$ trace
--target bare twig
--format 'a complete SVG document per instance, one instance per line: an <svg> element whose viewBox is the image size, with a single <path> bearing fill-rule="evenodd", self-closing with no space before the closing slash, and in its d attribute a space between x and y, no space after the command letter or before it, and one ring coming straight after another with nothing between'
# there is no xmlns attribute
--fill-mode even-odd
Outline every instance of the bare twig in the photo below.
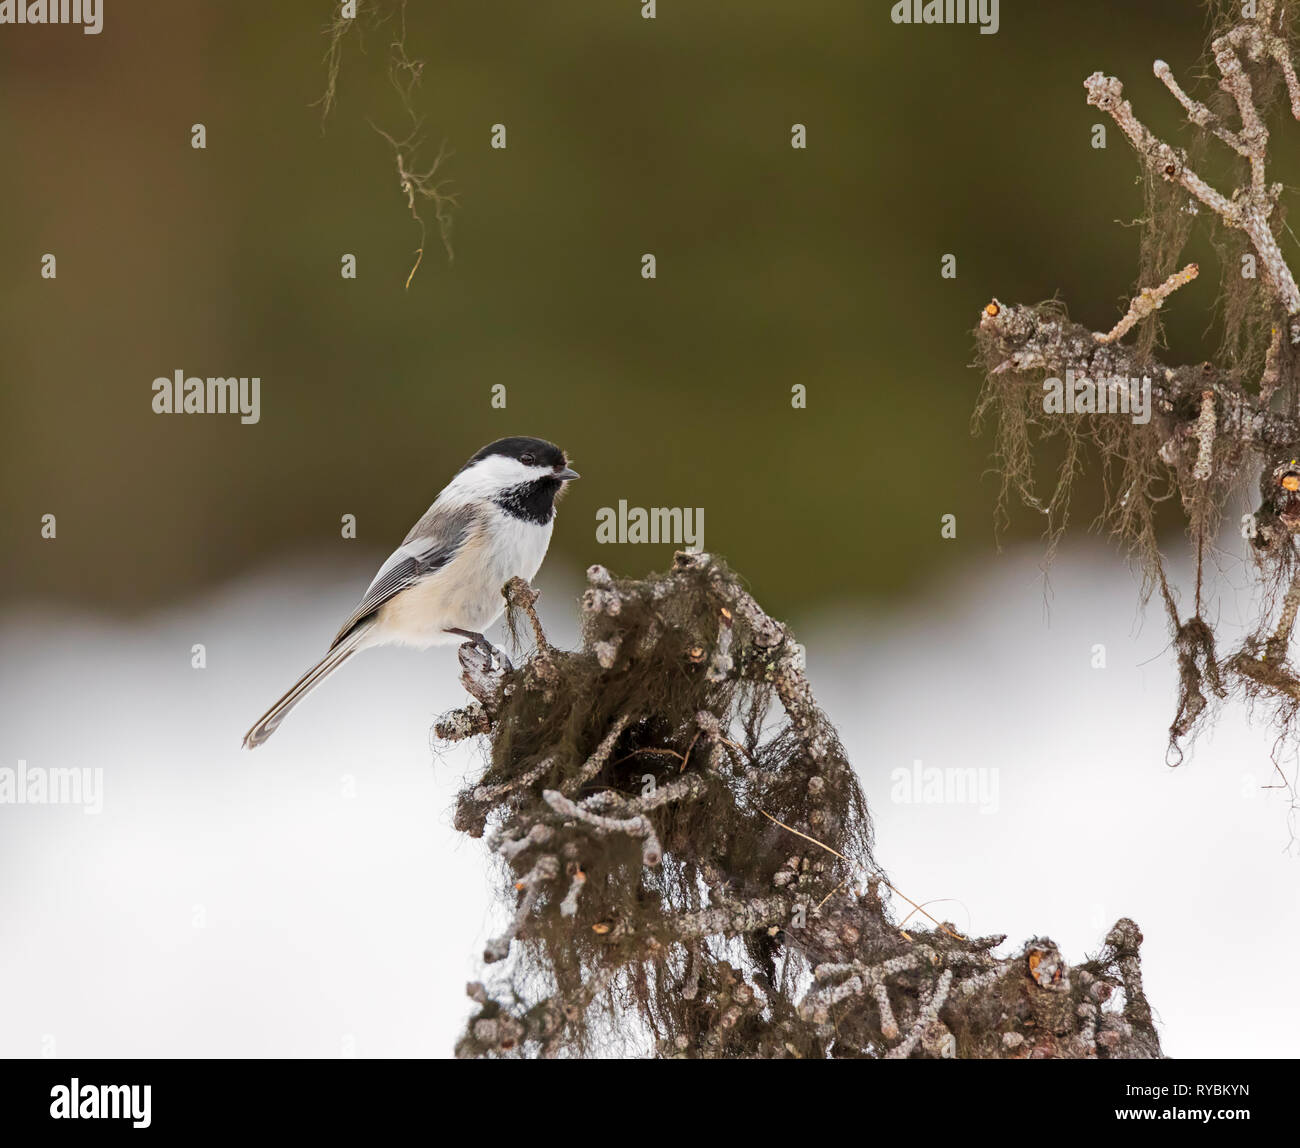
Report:
<svg viewBox="0 0 1300 1148"><path fill-rule="evenodd" d="M1173 274L1157 287L1144 289L1133 299L1125 316L1106 334L1096 334L1095 338L1101 343L1111 343L1122 337L1139 321L1160 308L1166 298L1179 288L1197 277L1199 269L1197 264L1191 263L1180 271Z"/></svg>

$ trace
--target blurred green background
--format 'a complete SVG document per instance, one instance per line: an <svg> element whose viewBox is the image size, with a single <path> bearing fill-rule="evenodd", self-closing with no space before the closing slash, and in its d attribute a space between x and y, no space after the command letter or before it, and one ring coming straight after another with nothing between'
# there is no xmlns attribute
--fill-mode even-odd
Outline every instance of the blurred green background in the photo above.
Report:
<svg viewBox="0 0 1300 1148"><path fill-rule="evenodd" d="M533 433L562 443L585 476L563 505L552 553L634 574L665 565L672 547L597 546L594 514L600 506L704 506L706 547L727 555L778 614L849 596L887 597L993 549L990 440L968 434L978 383L970 332L989 297L1031 302L1060 292L1078 319L1104 329L1120 315L1136 273L1141 192L1133 153L1112 127L1107 151L1093 150L1082 79L1098 67L1117 75L1151 127L1184 143L1174 103L1150 72L1159 55L1189 84L1207 32L1205 8L1191 0L1002 3L1000 31L892 25L886 0L659 2L657 20L642 20L639 0L411 1L406 10L406 50L426 63L416 97L429 157L444 140L457 195L450 264L433 239L408 291L403 287L418 241L381 128L402 135L405 123L385 70L395 26L354 30L344 42L335 109L321 128L326 23L338 5L320 0L107 0L101 36L66 27L0 27L0 290L3 300L3 594L130 611L183 597L272 560L338 542L340 515L357 514L361 544L389 550L467 455L500 434ZM175 372L261 376L262 420L153 414L151 380ZM1174 360L1207 354L1215 281L1204 278L1168 308ZM940 540L942 514L958 515L958 541ZM39 538L44 513L57 514L58 543ZM658 279L640 278L641 253L657 255ZM958 256L957 280L940 279L942 254ZM340 278L340 256L357 255L359 278ZM40 278L43 253L58 256L58 279ZM793 123L807 125L808 149L790 148ZM507 150L488 146L496 122L508 126ZM807 410L791 409L792 384L807 385ZM489 406L494 383L508 386L507 410ZM191 149L190 128L206 125L207 150ZM1036 534L1042 522L1020 514L1013 531Z"/></svg>

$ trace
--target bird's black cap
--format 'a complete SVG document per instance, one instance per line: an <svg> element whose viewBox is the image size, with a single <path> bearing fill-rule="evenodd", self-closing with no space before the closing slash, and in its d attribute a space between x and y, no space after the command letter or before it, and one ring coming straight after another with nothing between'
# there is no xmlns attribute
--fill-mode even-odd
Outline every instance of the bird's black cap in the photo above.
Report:
<svg viewBox="0 0 1300 1148"><path fill-rule="evenodd" d="M492 455L500 455L520 460L526 455L531 455L535 466L563 467L567 465L567 459L563 450L549 441L525 436L514 436L500 439L480 449L466 464L467 467Z"/></svg>

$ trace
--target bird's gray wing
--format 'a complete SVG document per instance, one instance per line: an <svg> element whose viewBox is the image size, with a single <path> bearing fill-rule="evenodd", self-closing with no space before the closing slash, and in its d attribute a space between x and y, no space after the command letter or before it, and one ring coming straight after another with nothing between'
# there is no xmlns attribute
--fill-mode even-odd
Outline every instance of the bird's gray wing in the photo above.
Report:
<svg viewBox="0 0 1300 1148"><path fill-rule="evenodd" d="M359 624L371 616L398 593L440 569L451 561L468 539L476 520L476 512L471 508L442 508L436 502L412 529L403 543L383 564L359 604L338 632L330 647L334 648Z"/></svg>

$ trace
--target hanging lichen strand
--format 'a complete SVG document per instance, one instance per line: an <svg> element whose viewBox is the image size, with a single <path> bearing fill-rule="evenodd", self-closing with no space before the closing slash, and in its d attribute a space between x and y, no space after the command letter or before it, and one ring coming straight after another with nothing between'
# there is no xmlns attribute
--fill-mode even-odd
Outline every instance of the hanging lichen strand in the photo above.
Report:
<svg viewBox="0 0 1300 1148"><path fill-rule="evenodd" d="M1142 564L1145 597L1157 589L1168 614L1179 666L1179 698L1170 733L1170 762L1181 762L1183 746L1224 697L1267 702L1283 740L1296 732L1300 681L1287 654L1300 597L1295 537L1300 530L1300 391L1296 348L1300 338L1300 291L1278 245L1281 184L1267 182L1268 112L1281 96L1300 120L1300 85L1292 62L1293 26L1274 0L1259 0L1254 18L1241 18L1242 5L1229 5L1210 44L1222 92L1213 108L1190 97L1160 59L1153 70L1186 113L1198 136L1191 155L1158 139L1138 119L1118 79L1097 72L1085 81L1087 102L1108 114L1138 152L1146 187L1139 293L1112 332L1093 332L1069 320L1063 305L1006 306L995 300L984 309L976 334L986 380L975 418L976 431L992 420L1003 481L998 519L1005 524L1009 498L1016 497L1047 515L1050 555L1066 525L1070 489L1089 447L1100 459L1104 501L1101 521ZM1155 359L1159 309L1169 296L1199 275L1195 263L1180 267L1182 252L1195 221L1205 221L1221 258L1223 343L1214 362L1171 368ZM1242 523L1260 585L1259 618L1238 650L1219 654L1203 576L1226 500L1258 475L1259 508ZM1167 578L1154 527L1157 504L1178 497L1195 558L1195 586L1190 601L1181 600ZM1057 436L1065 455L1051 493L1039 496L1031 465L1037 441ZM1237 174L1237 189L1224 195L1196 171L1206 149L1222 144Z"/></svg>
<svg viewBox="0 0 1300 1148"><path fill-rule="evenodd" d="M476 646L461 648L462 680L476 701L439 721L436 733L446 739L484 737L489 757L481 777L459 795L456 828L486 840L500 867L510 923L483 953L491 977L468 988L478 1006L457 1049L460 1056L573 1056L636 1052L664 1057L1155 1057L1161 1052L1141 986L1138 927L1123 919L1108 933L1101 955L1071 969L1050 940L1035 937L1009 958L991 955L1004 936L966 939L894 890L874 859L869 813L842 744L810 692L801 651L786 628L766 615L725 564L705 554L679 553L671 572L639 581L614 579L602 566L588 571L581 650L561 652L548 645L532 607L536 595L518 580L507 586L508 599L531 620L538 650L518 669L490 664ZM891 916L890 903L907 908L902 926Z"/></svg>

